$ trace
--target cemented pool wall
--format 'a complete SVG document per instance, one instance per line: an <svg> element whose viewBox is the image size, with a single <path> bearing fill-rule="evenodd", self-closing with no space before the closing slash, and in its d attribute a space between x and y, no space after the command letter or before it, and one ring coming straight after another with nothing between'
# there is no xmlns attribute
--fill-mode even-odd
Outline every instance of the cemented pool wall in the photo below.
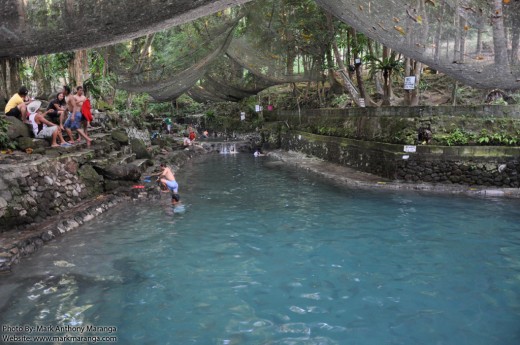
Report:
<svg viewBox="0 0 520 345"><path fill-rule="evenodd" d="M520 147L472 146L449 147L428 145L400 145L319 135L298 131L289 131L281 135L281 149L302 152L328 161L387 178L391 179L418 182L434 182L503 187L520 187L520 164L518 160L520 156Z"/></svg>

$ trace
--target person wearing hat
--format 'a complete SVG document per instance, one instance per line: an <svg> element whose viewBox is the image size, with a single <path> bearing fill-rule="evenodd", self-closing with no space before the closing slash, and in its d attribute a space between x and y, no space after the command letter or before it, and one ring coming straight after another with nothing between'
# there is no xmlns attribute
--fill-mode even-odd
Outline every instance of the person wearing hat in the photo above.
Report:
<svg viewBox="0 0 520 345"><path fill-rule="evenodd" d="M40 139L44 139L51 138L51 147L57 147L61 146L57 144L57 138L59 138L62 146L71 146L70 144L66 143L58 127L58 126L46 119L43 114L39 109L41 105L41 101L33 101L27 106L27 110L29 113L29 121L32 126L33 131L35 138Z"/></svg>
<svg viewBox="0 0 520 345"><path fill-rule="evenodd" d="M13 116L19 119L26 124L27 114L27 105L30 101L28 97L28 89L24 86L22 86L17 93L12 96L6 105L4 112L6 116Z"/></svg>

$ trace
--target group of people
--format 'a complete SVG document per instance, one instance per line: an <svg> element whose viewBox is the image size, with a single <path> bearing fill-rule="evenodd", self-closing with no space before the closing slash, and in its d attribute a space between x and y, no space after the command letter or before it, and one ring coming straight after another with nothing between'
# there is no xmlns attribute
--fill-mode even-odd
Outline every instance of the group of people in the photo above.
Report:
<svg viewBox="0 0 520 345"><path fill-rule="evenodd" d="M45 111L40 110L41 102L30 98L28 89L23 85L17 93L12 96L6 105L5 110L5 115L15 117L23 122L32 126L34 136L39 139L50 138L52 147L69 146L75 143L72 131L78 132L78 143L82 138L86 140L87 146L91 145L92 140L88 135L87 130L89 119L85 118L82 112L82 108L86 105L90 115L90 103L84 93L83 86L77 86L75 94L71 94L71 90L69 86L64 86L62 91L57 94L56 98L51 101ZM65 141L62 134L63 129L67 134L69 141ZM58 138L60 142L58 145Z"/></svg>

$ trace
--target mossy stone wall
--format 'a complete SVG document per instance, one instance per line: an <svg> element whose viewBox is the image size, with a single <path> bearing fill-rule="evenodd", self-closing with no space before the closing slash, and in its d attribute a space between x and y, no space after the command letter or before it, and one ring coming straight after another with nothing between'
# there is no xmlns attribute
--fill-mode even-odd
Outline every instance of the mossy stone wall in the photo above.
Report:
<svg viewBox="0 0 520 345"><path fill-rule="evenodd" d="M520 187L520 164L517 159L520 155L520 147L485 147L477 146L453 147L422 145L415 147L416 152L405 152L404 145L383 143L328 136L324 136L298 131L289 131L281 135L281 149L297 151L321 158L328 161L378 175L387 179L420 182L435 182L504 187Z"/></svg>
<svg viewBox="0 0 520 345"><path fill-rule="evenodd" d="M267 117L269 121L280 121L295 129L317 134L343 137L362 140L401 144L417 144L418 131L421 127L431 129L433 136L432 143L443 144L449 143L454 132L462 133L467 144L476 144L482 136L496 134L503 137L517 139L520 146L520 106L481 105L479 106L436 106L359 108L337 109L320 109L296 111L286 111L268 112Z"/></svg>

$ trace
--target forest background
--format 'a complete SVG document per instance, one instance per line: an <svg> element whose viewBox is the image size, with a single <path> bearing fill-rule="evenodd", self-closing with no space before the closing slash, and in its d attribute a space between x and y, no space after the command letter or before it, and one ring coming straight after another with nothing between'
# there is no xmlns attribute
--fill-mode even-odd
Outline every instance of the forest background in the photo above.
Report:
<svg viewBox="0 0 520 345"><path fill-rule="evenodd" d="M241 108L253 114L257 104L275 109L340 108L359 106L420 105L512 104L517 102L520 95L510 90L475 89L459 82L362 34L325 11L312 0L262 0L226 10L183 25L111 46L31 57L0 59L0 109L22 84L28 86L35 98L50 101L64 84L73 86L84 85L98 110L114 111L131 116L154 114L161 116L182 116L195 113L210 114L216 102L238 102ZM440 41L443 35L456 35L455 47L462 47L464 41L474 41L475 51L465 52L477 60L493 50L484 34L466 35L458 18L446 18L447 24L437 36ZM456 59L461 52L448 46L435 52ZM415 89L403 90L404 78L415 77ZM520 12L516 6L505 20L519 20ZM417 0L417 8L424 8L430 0ZM426 22L426 18L417 15L414 19Z"/></svg>

